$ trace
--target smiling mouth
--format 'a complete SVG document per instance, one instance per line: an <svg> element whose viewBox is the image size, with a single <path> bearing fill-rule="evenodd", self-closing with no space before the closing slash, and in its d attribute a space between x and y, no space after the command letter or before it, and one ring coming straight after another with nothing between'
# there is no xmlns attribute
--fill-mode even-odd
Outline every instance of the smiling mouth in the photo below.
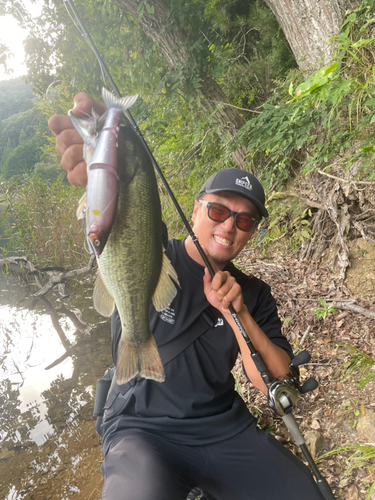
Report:
<svg viewBox="0 0 375 500"><path fill-rule="evenodd" d="M228 240L215 235L213 236L214 240L218 243L227 247L229 247L234 243L230 240Z"/></svg>

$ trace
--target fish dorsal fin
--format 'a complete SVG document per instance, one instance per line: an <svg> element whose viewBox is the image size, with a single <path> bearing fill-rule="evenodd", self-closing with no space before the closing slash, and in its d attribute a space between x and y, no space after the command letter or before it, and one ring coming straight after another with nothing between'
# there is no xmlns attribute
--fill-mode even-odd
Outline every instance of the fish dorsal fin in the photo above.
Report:
<svg viewBox="0 0 375 500"><path fill-rule="evenodd" d="M100 272L99 272L96 279L93 295L94 306L98 313L106 317L110 317L114 311L115 303L113 298L108 291L102 279Z"/></svg>
<svg viewBox="0 0 375 500"><path fill-rule="evenodd" d="M103 86L102 91L102 97L107 108L115 108L120 109L124 111L132 106L138 98L138 94L131 96L126 96L119 98L116 97L106 89Z"/></svg>
<svg viewBox="0 0 375 500"><path fill-rule="evenodd" d="M78 206L76 212L76 216L78 220L83 219L85 214L86 202L86 190L78 202Z"/></svg>
<svg viewBox="0 0 375 500"><path fill-rule="evenodd" d="M177 274L165 252L163 247L163 261L158 283L153 296L152 301L154 306L157 311L161 311L167 308L175 297L177 293L177 289L175 283L180 287Z"/></svg>

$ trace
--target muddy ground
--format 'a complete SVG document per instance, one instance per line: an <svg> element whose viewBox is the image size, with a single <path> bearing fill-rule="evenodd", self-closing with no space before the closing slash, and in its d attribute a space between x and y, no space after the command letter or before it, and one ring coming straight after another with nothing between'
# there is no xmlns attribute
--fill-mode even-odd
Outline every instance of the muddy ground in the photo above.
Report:
<svg viewBox="0 0 375 500"><path fill-rule="evenodd" d="M375 359L375 319L346 309L338 309L336 314L330 313L324 318L317 319L315 309L321 306L318 298L324 298L328 304L334 299L359 306L374 314L375 283L373 279L373 249L358 241L354 244L351 256L353 264L348 286L334 278L326 267L305 261L300 262L291 251L282 247L276 249L277 257L273 258L269 249L258 248L249 250L242 255L241 266L270 284L278 304L284 332L295 349L307 349L312 356L311 362L302 369L302 382L311 376L319 380L319 388L301 397L294 415L317 457L351 443L375 442L375 377L360 388L358 383L371 373L371 358L365 371L354 369L351 374L349 364L353 355L359 353L349 347L355 348ZM100 445L90 413L87 408L67 426L63 427L42 446L30 445L24 449L3 450L0 459L0 497L9 500L23 499L54 500L100 500L103 481L99 470L102 458ZM350 458L353 452L343 451L318 461L318 467L330 484L338 500L375 499L375 493L369 493L369 487L375 480L375 458L358 462ZM258 415L261 426L273 432L278 439L300 456L281 420L273 416L263 396L246 382L237 362L235 373L239 390L253 413ZM367 359L360 355L358 359Z"/></svg>

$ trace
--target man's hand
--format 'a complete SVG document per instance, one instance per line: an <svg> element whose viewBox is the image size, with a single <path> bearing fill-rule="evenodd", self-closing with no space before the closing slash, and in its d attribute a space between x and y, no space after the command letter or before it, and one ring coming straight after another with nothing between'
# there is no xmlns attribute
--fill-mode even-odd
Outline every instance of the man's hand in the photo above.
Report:
<svg viewBox="0 0 375 500"><path fill-rule="evenodd" d="M84 187L87 183L86 163L83 159L83 140L73 126L68 116L62 115L55 115L50 118L48 124L49 128L56 137L56 151L61 157L61 166L67 173L67 177L69 182L74 185ZM88 115L91 115L93 110L100 115L104 113L106 109L105 105L95 100L85 93L78 93L74 98L74 105L73 112L77 117L82 118Z"/></svg>
<svg viewBox="0 0 375 500"><path fill-rule="evenodd" d="M223 315L230 315L229 306L231 303L237 314L243 312L246 307L243 302L242 290L240 286L228 271L221 271L215 269L216 273L213 279L206 267L204 278L204 292L209 303L220 311Z"/></svg>

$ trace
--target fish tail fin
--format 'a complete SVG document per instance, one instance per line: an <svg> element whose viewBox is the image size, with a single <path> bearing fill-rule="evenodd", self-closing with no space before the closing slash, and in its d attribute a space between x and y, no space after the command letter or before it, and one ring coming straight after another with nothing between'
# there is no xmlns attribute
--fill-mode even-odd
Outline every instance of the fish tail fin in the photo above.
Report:
<svg viewBox="0 0 375 500"><path fill-rule="evenodd" d="M180 286L177 274L165 252L163 247L163 257L162 266L158 283L152 298L153 305L157 311L161 311L167 308L177 294L177 290L174 282L179 286Z"/></svg>
<svg viewBox="0 0 375 500"><path fill-rule="evenodd" d="M149 341L139 352L139 360L140 376L144 378L154 380L158 382L162 382L165 380L165 376L163 367L157 347L156 343L152 335Z"/></svg>
<svg viewBox="0 0 375 500"><path fill-rule="evenodd" d="M138 94L131 96L125 96L120 98L116 98L113 94L103 87L102 90L102 97L104 102L108 109L111 108L122 109L120 110L125 111L133 105L138 98Z"/></svg>
<svg viewBox="0 0 375 500"><path fill-rule="evenodd" d="M142 378L154 380L158 382L163 382L165 378L163 366L160 358L154 338L152 336L149 341L140 348L133 344L121 341L117 363L116 374L116 380L119 385L124 384L139 374Z"/></svg>

